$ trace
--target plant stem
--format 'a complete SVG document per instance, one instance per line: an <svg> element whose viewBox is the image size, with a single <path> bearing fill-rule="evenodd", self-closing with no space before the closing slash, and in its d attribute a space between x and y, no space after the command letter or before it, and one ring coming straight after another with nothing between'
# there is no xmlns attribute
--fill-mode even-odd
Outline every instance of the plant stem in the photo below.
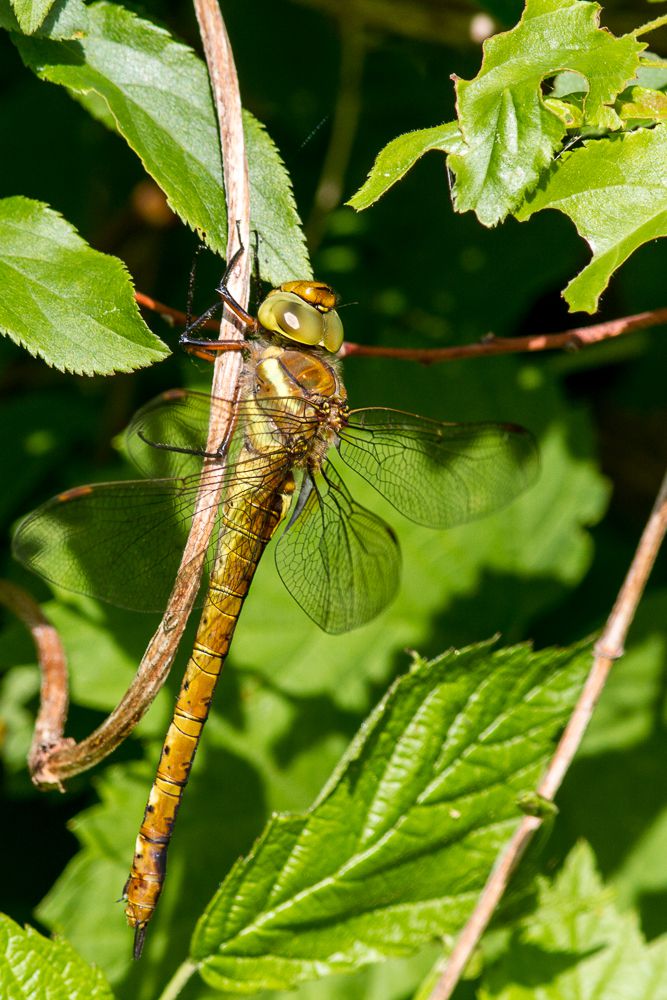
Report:
<svg viewBox="0 0 667 1000"><path fill-rule="evenodd" d="M175 1000L180 994L185 985L197 970L198 966L193 962L188 959L181 964L165 987L157 1000Z"/></svg>
<svg viewBox="0 0 667 1000"><path fill-rule="evenodd" d="M596 647L592 666L577 703L537 791L545 799L552 801L580 745L592 715L615 661L623 655L625 638L667 529L667 477L666 473L629 569ZM532 838L543 822L543 818L531 815L524 818L499 859L491 874L472 914L457 941L441 977L430 995L429 1000L449 1000L470 958L498 905L512 875Z"/></svg>

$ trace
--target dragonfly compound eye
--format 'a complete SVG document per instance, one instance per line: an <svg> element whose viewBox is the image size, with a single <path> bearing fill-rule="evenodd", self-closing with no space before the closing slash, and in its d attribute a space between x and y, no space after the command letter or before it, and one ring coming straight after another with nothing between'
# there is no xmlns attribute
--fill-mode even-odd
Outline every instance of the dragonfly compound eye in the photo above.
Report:
<svg viewBox="0 0 667 1000"><path fill-rule="evenodd" d="M295 293L279 289L270 293L260 306L258 312L259 323L266 329L279 334L301 344L312 346L323 346L333 354L340 348L343 338L343 330L341 321L335 310L321 311Z"/></svg>

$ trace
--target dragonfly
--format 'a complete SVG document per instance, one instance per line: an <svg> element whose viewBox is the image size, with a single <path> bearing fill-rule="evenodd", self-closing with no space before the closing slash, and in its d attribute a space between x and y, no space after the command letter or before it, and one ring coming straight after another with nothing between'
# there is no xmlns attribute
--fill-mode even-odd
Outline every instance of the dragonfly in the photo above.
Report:
<svg viewBox="0 0 667 1000"><path fill-rule="evenodd" d="M344 337L337 296L327 284L297 279L270 291L253 317L221 285L221 300L245 327L240 397L233 401L182 389L167 391L138 411L126 432L127 451L143 478L74 488L55 497L24 518L14 536L14 554L28 568L61 587L137 611L162 611L170 592L197 503L217 504L214 529L205 552L200 621L150 793L124 894L128 922L135 932L134 955L140 957L146 931L164 884L171 835L223 663L261 555L281 525L274 558L284 585L306 614L326 632L340 634L367 624L391 602L398 589L401 559L397 537L387 522L354 500L343 475L346 466L364 478L403 515L420 524L443 530L477 519L509 504L537 478L539 459L534 437L513 423L445 423L387 407L349 408L338 355ZM224 422L233 407L234 425L216 451L207 450L207 431L212 414ZM211 361L225 343L198 339L187 333L182 339L190 352Z"/></svg>

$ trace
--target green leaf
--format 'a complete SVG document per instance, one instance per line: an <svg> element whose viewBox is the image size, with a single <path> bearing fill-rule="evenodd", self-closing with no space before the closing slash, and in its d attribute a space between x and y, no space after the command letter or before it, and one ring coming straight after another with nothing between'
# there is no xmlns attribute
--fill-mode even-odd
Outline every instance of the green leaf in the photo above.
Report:
<svg viewBox="0 0 667 1000"><path fill-rule="evenodd" d="M609 890L605 889L595 869L594 857L588 845L580 843L570 854L562 870L552 883L541 882L538 908L521 923L501 958L488 972L479 996L483 1000L607 1000L613 997L626 997L635 1000L664 1000L667 996L667 934L648 945L644 942L635 913L618 913Z"/></svg>
<svg viewBox="0 0 667 1000"><path fill-rule="evenodd" d="M139 314L129 276L121 261L92 249L61 216L44 204L21 197L0 199L0 286L3 290L0 306L0 330L13 340L58 369L86 375L131 371L162 360L171 352L147 327Z"/></svg>
<svg viewBox="0 0 667 1000"><path fill-rule="evenodd" d="M49 940L29 927L23 929L4 914L0 914L0 992L4 1000L92 1000L113 1000L111 991L101 972L85 963L65 940Z"/></svg>
<svg viewBox="0 0 667 1000"><path fill-rule="evenodd" d="M667 235L667 127L660 125L653 128L587 142L580 148L564 154L555 165L546 181L516 216L522 221L541 210L552 207L569 216L593 251L593 259L577 277L570 282L563 294L571 309L593 312L614 271L641 245Z"/></svg>
<svg viewBox="0 0 667 1000"><path fill-rule="evenodd" d="M115 4L97 3L88 8L88 29L80 41L63 43L27 37L14 37L24 62L41 78L67 87L95 116L100 117L100 98L105 101L116 127L164 191L173 210L204 238L210 247L224 256L226 247L226 212L218 134L206 67L191 49L175 41L166 31ZM311 273L288 175L273 143L259 123L246 112L244 119L251 191L251 225L260 234L259 253L262 277L276 284L294 277L309 277ZM101 118L109 125L109 114Z"/></svg>
<svg viewBox="0 0 667 1000"><path fill-rule="evenodd" d="M433 662L421 662L395 684L362 727L312 809L304 814L275 815L252 852L235 866L196 927L191 953L205 981L219 989L248 993L267 988L286 989L303 980L354 968L388 955L404 955L440 935L457 933L465 922L499 852L520 821L515 797L536 785L556 736L571 710L591 654L582 648L534 653L524 646L491 652L487 644L445 654Z"/></svg>
<svg viewBox="0 0 667 1000"><path fill-rule="evenodd" d="M630 35L618 39L599 27L599 5L581 0L528 0L522 19L514 29L485 41L483 67L472 81L456 80L459 126L468 151L450 156L448 162L456 175L454 194L457 211L474 210L482 223L493 226L517 207L537 182L565 135L567 124L545 106L541 92L541 81L566 69L584 75L589 88L585 103L586 121L608 125L610 106L636 73L643 45Z"/></svg>
<svg viewBox="0 0 667 1000"><path fill-rule="evenodd" d="M0 27L13 32L24 32L54 39L69 39L81 36L87 25L87 10L82 0L20 0L4 0L0 0Z"/></svg>
<svg viewBox="0 0 667 1000"><path fill-rule="evenodd" d="M450 153L462 151L464 147L457 122L451 122L436 127L410 132L399 136L386 145L379 153L364 184L346 203L358 211L367 208L380 198L391 187L400 180L419 158L429 151L434 150Z"/></svg>
<svg viewBox="0 0 667 1000"><path fill-rule="evenodd" d="M11 0L12 5L21 29L24 33L31 34L42 25L47 15L54 5L55 0Z"/></svg>

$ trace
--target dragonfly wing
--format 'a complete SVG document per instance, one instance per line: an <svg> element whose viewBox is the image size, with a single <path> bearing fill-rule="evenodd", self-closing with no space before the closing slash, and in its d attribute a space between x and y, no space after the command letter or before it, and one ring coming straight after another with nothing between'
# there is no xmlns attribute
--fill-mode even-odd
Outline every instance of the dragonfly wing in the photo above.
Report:
<svg viewBox="0 0 667 1000"><path fill-rule="evenodd" d="M341 633L363 625L376 616L395 597L400 575L400 552L396 538L390 527L378 517L355 502L332 465L326 465L321 474L312 483L312 489L299 513L284 532L276 547L276 562L279 574L290 593L303 610L326 632Z"/></svg>
<svg viewBox="0 0 667 1000"><path fill-rule="evenodd" d="M533 436L525 429L513 424L486 423L448 424L389 409L370 408L352 412L348 425L340 431L339 454L349 466L360 474L402 513L416 522L438 528L447 528L479 518L505 506L535 481L539 470L539 457Z"/></svg>
<svg viewBox="0 0 667 1000"><path fill-rule="evenodd" d="M126 444L129 455L136 467L148 478L184 477L196 474L202 466L202 458L206 454L209 422L212 408L223 431L230 423L233 404L225 400L213 398L208 394L175 389L161 394L140 409L134 416L126 432Z"/></svg>
<svg viewBox="0 0 667 1000"><path fill-rule="evenodd" d="M194 480L132 481L79 487L51 499L21 521L14 535L12 552L21 563L49 581L70 590L107 601L118 606L143 611L161 611L165 606L179 567L196 499L199 476Z"/></svg>

